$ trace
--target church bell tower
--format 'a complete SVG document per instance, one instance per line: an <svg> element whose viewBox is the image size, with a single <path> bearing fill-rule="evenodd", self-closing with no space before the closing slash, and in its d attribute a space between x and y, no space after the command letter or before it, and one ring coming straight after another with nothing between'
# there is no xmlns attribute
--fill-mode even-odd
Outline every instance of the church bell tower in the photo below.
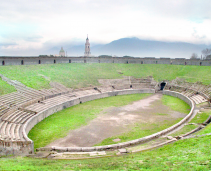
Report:
<svg viewBox="0 0 211 171"><path fill-rule="evenodd" d="M88 37L88 34L87 37L85 45L85 51L84 56L88 57L91 53L90 50L90 45Z"/></svg>

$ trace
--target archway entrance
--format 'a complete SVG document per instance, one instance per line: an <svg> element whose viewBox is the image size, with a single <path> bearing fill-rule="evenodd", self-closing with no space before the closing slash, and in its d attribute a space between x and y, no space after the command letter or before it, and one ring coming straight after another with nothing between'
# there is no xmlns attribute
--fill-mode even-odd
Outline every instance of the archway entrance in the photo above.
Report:
<svg viewBox="0 0 211 171"><path fill-rule="evenodd" d="M160 90L163 90L166 84L167 83L163 82L160 84Z"/></svg>

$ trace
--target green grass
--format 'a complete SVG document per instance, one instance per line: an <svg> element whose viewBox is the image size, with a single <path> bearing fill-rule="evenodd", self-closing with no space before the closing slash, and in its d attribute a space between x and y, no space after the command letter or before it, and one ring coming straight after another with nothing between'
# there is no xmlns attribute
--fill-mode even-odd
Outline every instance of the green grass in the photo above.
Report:
<svg viewBox="0 0 211 171"><path fill-rule="evenodd" d="M189 132L198 127L198 125L185 125L185 126L176 132L171 134L171 136L177 136L182 135Z"/></svg>
<svg viewBox="0 0 211 171"><path fill-rule="evenodd" d="M204 134L211 133L211 124L209 123L205 128L195 134L203 135L201 134ZM207 111L202 113L206 114L207 117L204 118L207 118L203 121L205 121L208 117L209 116L211 115L211 110Z"/></svg>
<svg viewBox="0 0 211 171"><path fill-rule="evenodd" d="M171 110L177 111L179 112L188 114L190 110L190 106L185 102L178 98L173 97L173 96L166 95L162 97L162 101L164 105L168 106L172 109Z"/></svg>
<svg viewBox="0 0 211 171"><path fill-rule="evenodd" d="M176 171L180 170L181 171L207 171L211 169L211 149L210 151L211 142L210 140L211 136L204 137L194 138L190 139L180 140L172 144L167 145L160 148L149 151L116 157L110 157L93 159L75 160L58 160L38 159L34 159L25 157L9 158L0 158L0 170L40 170L44 171L53 170L61 171L66 170L115 170L117 171L122 170L153 170L158 171L163 170L170 171L168 170Z"/></svg>
<svg viewBox="0 0 211 171"><path fill-rule="evenodd" d="M194 123L202 123L208 119L208 118L211 114L211 109L210 111L200 112L202 113L197 113L197 115L189 122Z"/></svg>
<svg viewBox="0 0 211 171"><path fill-rule="evenodd" d="M14 92L17 90L12 86L7 83L0 78L0 95L2 95Z"/></svg>
<svg viewBox="0 0 211 171"><path fill-rule="evenodd" d="M145 123L137 124L133 126L131 131L124 133L120 135L111 137L103 140L101 143L95 145L97 146L113 144L124 142L140 138L147 136L152 134L163 130L177 123L182 119L180 118L181 119L171 120L166 120L162 122L153 123ZM113 139L117 139L117 138L121 140L122 141L114 142Z"/></svg>
<svg viewBox="0 0 211 171"><path fill-rule="evenodd" d="M178 118L180 119L172 120L166 120L162 122L150 123L138 123L132 127L132 130L130 131L117 136L115 136L105 139L100 143L96 144L97 145L105 145L118 143L125 142L131 140L138 139L136 138L141 138L145 136L150 135L157 132L161 131L175 124L181 120L183 118ZM172 110L187 114L190 110L190 106L185 102L181 100L181 99L166 95L163 95L162 98L162 103L165 105L170 107L171 109ZM113 139L118 139L117 138L122 140L114 143ZM159 113L157 114L154 115L168 115Z"/></svg>
<svg viewBox="0 0 211 171"><path fill-rule="evenodd" d="M200 134L199 135L211 133L211 124L208 125L203 129L196 134Z"/></svg>
<svg viewBox="0 0 211 171"><path fill-rule="evenodd" d="M91 120L97 117L100 112L107 108L112 106L116 107L126 105L134 101L137 101L146 97L150 95L151 94L130 94L132 95L127 95L117 96L101 99L95 100L81 104L65 109L50 116L45 119L37 124L29 133L28 137L34 141L34 147L37 148L45 146L51 142L59 138L65 137L68 133L69 131L77 128L83 125L85 125Z"/></svg>
<svg viewBox="0 0 211 171"><path fill-rule="evenodd" d="M70 64L56 64L40 65L8 66L0 67L0 73L6 76L11 79L19 81L28 86L36 89L49 88L49 80L44 78L43 75L47 77L52 81L55 81L63 84L68 87L77 88L86 87L90 85L99 85L97 79L108 79L121 78L124 76L133 76L139 78L149 76L153 76L154 79L158 81L165 80L172 80L178 77L183 78L190 82L194 82L199 81L205 84L211 84L211 80L208 78L211 78L210 66L192 66L176 65L154 64L146 64L142 65L138 64L103 64L105 63L95 64L72 63ZM118 72L122 72L124 74L119 74Z"/></svg>
<svg viewBox="0 0 211 171"><path fill-rule="evenodd" d="M200 124L207 120L207 118L211 115L211 111L207 111L205 112L197 113L197 115L190 121L187 123L193 123ZM181 135L187 133L196 128L200 126L198 125L185 125L183 128L176 132L170 135L172 136L176 136ZM197 134L204 134L204 132L209 133L211 133L211 127L209 128L210 125L208 126L201 131L197 132Z"/></svg>

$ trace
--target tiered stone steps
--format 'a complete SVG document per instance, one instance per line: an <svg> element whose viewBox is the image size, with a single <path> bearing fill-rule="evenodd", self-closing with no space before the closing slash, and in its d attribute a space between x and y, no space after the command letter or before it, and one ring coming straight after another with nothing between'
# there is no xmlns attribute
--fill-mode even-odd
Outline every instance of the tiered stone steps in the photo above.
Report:
<svg viewBox="0 0 211 171"><path fill-rule="evenodd" d="M93 88L89 89L83 90L76 91L78 90L72 92L76 97L80 97L92 94L99 94L101 93Z"/></svg>
<svg viewBox="0 0 211 171"><path fill-rule="evenodd" d="M15 93L8 94L1 96L0 97L0 102L4 105L6 105L12 107L12 106L16 106L23 103L28 101L32 99L32 98L22 94L18 92L13 92Z"/></svg>
<svg viewBox="0 0 211 171"><path fill-rule="evenodd" d="M13 93L2 96L0 96L0 143L3 144L6 142L22 142L21 146L23 147L25 142L30 143L30 140L26 138L28 137L23 135L23 128L25 123L31 118L39 113L58 105L69 101L76 98L80 98L86 96L96 94L100 94L106 92L111 92L115 90L134 89L142 89L146 88L151 89L155 88L156 84L152 78L137 79L129 77L123 79L105 80L104 81L106 84L100 87L91 87L72 91L64 86L56 83L51 83L52 89L35 90L31 88L27 87L20 83L16 81L8 80L10 84L14 85L18 91ZM205 102L210 99L211 93L211 85L206 86L197 83L189 83L183 82L176 80L166 85L165 89L173 91L179 92L190 98L197 104Z"/></svg>
<svg viewBox="0 0 211 171"><path fill-rule="evenodd" d="M165 86L165 90L169 90L179 92L185 95L186 96L190 97L196 104L199 104L207 101L211 99L211 85L203 85L203 84L199 82L193 83L189 83L185 81L182 79L177 78L177 79L167 82L169 83Z"/></svg>
<svg viewBox="0 0 211 171"><path fill-rule="evenodd" d="M14 108L12 109L11 109L0 117L0 139L4 140L15 141L25 141L25 139L23 137L22 132L21 130L24 123L30 118L36 114L35 112L28 112L21 110L19 110Z"/></svg>
<svg viewBox="0 0 211 171"><path fill-rule="evenodd" d="M25 109L36 112L37 113L38 113L54 106L65 102L70 100L76 97L74 96L76 95L71 94L65 95L67 94L59 96L58 96L44 100L43 101L39 103L35 103L31 105L26 107Z"/></svg>
<svg viewBox="0 0 211 171"><path fill-rule="evenodd" d="M115 91L113 90L115 89L111 86L108 86L104 87L97 87L102 93L109 92Z"/></svg>
<svg viewBox="0 0 211 171"><path fill-rule="evenodd" d="M204 98L204 97L199 94L195 95L194 95L189 98L191 99L196 103L194 104L199 104L205 102L209 101L208 100Z"/></svg>
<svg viewBox="0 0 211 171"><path fill-rule="evenodd" d="M112 87L117 90L130 89L131 87L130 86L132 85L128 84L115 84L117 85L113 85Z"/></svg>

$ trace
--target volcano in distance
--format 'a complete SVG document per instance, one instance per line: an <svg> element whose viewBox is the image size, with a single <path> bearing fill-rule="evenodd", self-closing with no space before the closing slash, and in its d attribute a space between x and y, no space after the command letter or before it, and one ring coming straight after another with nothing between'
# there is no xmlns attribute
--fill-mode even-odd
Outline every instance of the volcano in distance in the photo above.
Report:
<svg viewBox="0 0 211 171"><path fill-rule="evenodd" d="M144 57L151 57L184 58L190 58L191 54L193 53L197 53L200 58L201 54L201 51L206 48L210 48L211 47L204 44L196 44L181 42L166 42L162 41L146 40L142 40L135 37L131 38L122 38L111 42L107 44L100 44L94 45L96 46L91 46L91 54L95 56L103 55L122 56ZM68 56L83 56L85 46L84 45L79 45L64 49L68 52ZM61 49L58 47L50 50L49 53L57 53ZM91 45L92 45L91 38L90 41Z"/></svg>

